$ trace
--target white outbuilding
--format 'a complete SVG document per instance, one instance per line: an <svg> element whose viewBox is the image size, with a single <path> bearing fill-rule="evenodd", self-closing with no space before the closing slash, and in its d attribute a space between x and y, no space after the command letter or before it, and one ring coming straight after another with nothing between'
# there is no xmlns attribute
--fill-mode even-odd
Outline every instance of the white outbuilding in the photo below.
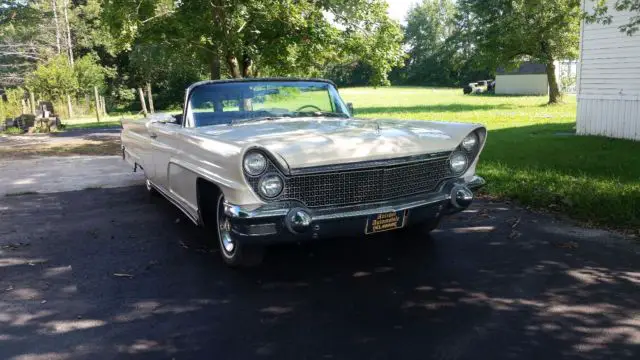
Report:
<svg viewBox="0 0 640 360"><path fill-rule="evenodd" d="M546 66L542 64L527 62L520 65L516 70L507 70L503 68L498 68L496 72L496 78L495 93L499 95L547 95L549 90L549 85L546 73Z"/></svg>
<svg viewBox="0 0 640 360"><path fill-rule="evenodd" d="M640 33L630 36L619 31L619 26L627 23L633 14L615 11L615 0L606 0L613 22L607 25L587 23L583 23L581 29L580 52L577 87L577 133L584 135L599 135L617 138L640 140ZM592 0L583 0L583 9L589 10Z"/></svg>

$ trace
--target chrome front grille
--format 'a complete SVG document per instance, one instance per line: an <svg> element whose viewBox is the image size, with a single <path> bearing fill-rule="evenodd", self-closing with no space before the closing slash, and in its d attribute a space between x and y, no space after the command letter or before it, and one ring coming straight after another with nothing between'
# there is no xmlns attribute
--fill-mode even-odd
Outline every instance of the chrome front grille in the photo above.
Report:
<svg viewBox="0 0 640 360"><path fill-rule="evenodd" d="M291 176L285 179L285 187L279 200L297 200L309 207L340 206L371 203L394 199L432 191L443 180L452 176L450 172L447 157L441 157L407 164L356 170Z"/></svg>

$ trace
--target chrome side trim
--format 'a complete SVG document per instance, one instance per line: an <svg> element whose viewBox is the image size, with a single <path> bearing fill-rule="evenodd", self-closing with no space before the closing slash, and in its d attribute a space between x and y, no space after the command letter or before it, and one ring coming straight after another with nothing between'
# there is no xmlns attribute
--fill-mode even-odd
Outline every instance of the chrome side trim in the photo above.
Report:
<svg viewBox="0 0 640 360"><path fill-rule="evenodd" d="M288 212L290 208L283 207L279 208L275 208L261 207L253 210L241 207L236 205L230 204L225 201L224 206L224 211L227 216L232 218L241 219L251 219L262 218L277 217L281 217L285 216Z"/></svg>

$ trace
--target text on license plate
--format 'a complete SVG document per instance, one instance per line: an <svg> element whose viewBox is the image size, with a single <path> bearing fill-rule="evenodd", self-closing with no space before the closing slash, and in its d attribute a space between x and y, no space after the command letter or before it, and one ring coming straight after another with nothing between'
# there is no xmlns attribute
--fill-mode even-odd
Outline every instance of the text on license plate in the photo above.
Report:
<svg viewBox="0 0 640 360"><path fill-rule="evenodd" d="M365 234L369 234L374 233L387 231L401 228L405 226L406 219L408 211L404 210L402 211L376 214L368 216L365 230Z"/></svg>

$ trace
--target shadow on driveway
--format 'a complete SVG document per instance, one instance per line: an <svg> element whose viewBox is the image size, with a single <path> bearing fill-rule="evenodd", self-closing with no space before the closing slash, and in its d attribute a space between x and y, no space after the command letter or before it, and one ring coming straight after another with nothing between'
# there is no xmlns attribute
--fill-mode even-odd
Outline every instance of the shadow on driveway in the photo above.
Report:
<svg viewBox="0 0 640 360"><path fill-rule="evenodd" d="M390 234L372 238L344 238L321 243L272 248L262 268L238 272L222 266L215 249L207 245L209 235L191 224L163 199L147 197L142 188L137 187L0 198L0 358L6 359L166 359L216 358L227 359L273 358L278 359L637 359L640 343L639 254L637 245L604 232L580 229L501 204L479 203L472 209L451 219L430 237L408 239Z"/></svg>

